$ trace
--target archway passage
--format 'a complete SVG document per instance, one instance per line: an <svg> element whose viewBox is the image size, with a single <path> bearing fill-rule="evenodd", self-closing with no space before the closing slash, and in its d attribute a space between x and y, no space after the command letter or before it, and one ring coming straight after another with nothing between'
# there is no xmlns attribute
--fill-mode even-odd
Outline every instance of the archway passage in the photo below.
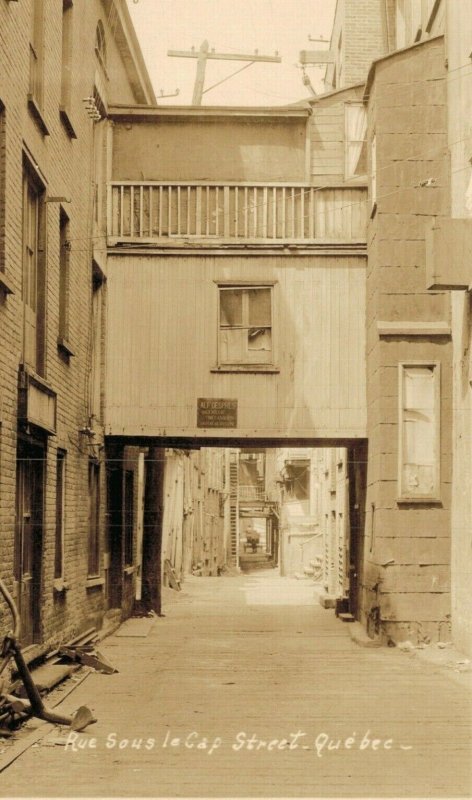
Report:
<svg viewBox="0 0 472 800"><path fill-rule="evenodd" d="M363 440L328 442L291 440L261 441L202 439L197 441L163 438L158 440L114 438L107 442L108 485L109 525L110 600L118 600L127 614L152 610L162 614L162 587L169 586L178 592L189 575L207 577L235 575L241 571L272 570L279 575L317 584L323 605L358 618L364 544L367 443Z"/></svg>

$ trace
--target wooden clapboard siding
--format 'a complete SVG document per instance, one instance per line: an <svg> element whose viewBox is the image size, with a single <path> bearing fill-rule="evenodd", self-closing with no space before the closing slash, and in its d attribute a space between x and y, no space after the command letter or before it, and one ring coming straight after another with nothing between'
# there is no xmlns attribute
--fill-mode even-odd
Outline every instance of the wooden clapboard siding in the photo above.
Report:
<svg viewBox="0 0 472 800"><path fill-rule="evenodd" d="M315 185L328 186L343 183L345 175L345 106L346 102L362 100L362 87L352 87L346 90L339 91L318 99L309 123L311 151L311 180Z"/></svg>
<svg viewBox="0 0 472 800"><path fill-rule="evenodd" d="M365 260L360 256L270 256L244 257L135 255L110 256L108 284L108 327L106 432L113 435L204 435L196 426L197 397L222 397L238 399L238 430L213 430L209 434L249 436L349 437L365 436ZM214 373L217 356L217 280L277 281L275 326L278 374L232 373Z"/></svg>

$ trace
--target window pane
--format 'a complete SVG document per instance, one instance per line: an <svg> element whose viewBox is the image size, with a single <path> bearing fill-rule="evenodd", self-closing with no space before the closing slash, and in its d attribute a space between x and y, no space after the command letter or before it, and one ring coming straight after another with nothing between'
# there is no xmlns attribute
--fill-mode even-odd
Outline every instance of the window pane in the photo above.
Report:
<svg viewBox="0 0 472 800"><path fill-rule="evenodd" d="M246 356L246 349L247 331L241 328L237 329L226 329L221 331L220 336L220 358L223 363L244 363Z"/></svg>
<svg viewBox="0 0 472 800"><path fill-rule="evenodd" d="M271 326L271 288L264 288L262 289L251 289L247 290L249 307L249 326Z"/></svg>
<svg viewBox="0 0 472 800"><path fill-rule="evenodd" d="M238 289L220 289L220 324L223 326L233 327L242 325L242 290Z"/></svg>
<svg viewBox="0 0 472 800"><path fill-rule="evenodd" d="M403 442L402 491L408 495L433 495L437 490L436 483L437 434L435 408L435 375L433 367L425 366L423 367L405 367L403 374Z"/></svg>
<svg viewBox="0 0 472 800"><path fill-rule="evenodd" d="M271 333L270 329L264 328L251 328L248 332L248 349L254 351L271 351Z"/></svg>

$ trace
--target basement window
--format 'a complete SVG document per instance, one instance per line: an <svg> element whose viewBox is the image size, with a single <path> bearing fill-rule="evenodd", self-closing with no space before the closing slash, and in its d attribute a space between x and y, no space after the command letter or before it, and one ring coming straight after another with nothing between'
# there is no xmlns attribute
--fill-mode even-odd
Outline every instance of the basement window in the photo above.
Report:
<svg viewBox="0 0 472 800"><path fill-rule="evenodd" d="M273 285L231 285L218 286L219 294L218 367L230 367L248 369L269 368L274 366L273 316Z"/></svg>
<svg viewBox="0 0 472 800"><path fill-rule="evenodd" d="M440 459L440 421L439 412L440 402L439 363L424 363L410 362L399 364L400 408L399 431L399 501L431 501L435 502L439 501Z"/></svg>

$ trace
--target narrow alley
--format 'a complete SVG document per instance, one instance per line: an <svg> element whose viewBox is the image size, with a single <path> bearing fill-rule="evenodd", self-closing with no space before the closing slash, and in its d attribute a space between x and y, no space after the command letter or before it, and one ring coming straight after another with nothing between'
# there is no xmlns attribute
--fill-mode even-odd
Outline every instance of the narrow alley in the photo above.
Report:
<svg viewBox="0 0 472 800"><path fill-rule="evenodd" d="M80 735L34 720L20 736L34 743L1 773L2 796L164 796L368 797L471 796L470 709L463 683L469 675L456 675L395 648L363 648L352 641L347 625L318 604L314 582L280 577L276 570L263 570L235 577L211 578L188 576L181 592L164 589L164 617L151 619L147 636L132 635L149 620L131 619L117 633L130 626L130 636L112 634L99 648L120 672L110 675L91 673L58 708L69 712L86 702L99 720Z"/></svg>

